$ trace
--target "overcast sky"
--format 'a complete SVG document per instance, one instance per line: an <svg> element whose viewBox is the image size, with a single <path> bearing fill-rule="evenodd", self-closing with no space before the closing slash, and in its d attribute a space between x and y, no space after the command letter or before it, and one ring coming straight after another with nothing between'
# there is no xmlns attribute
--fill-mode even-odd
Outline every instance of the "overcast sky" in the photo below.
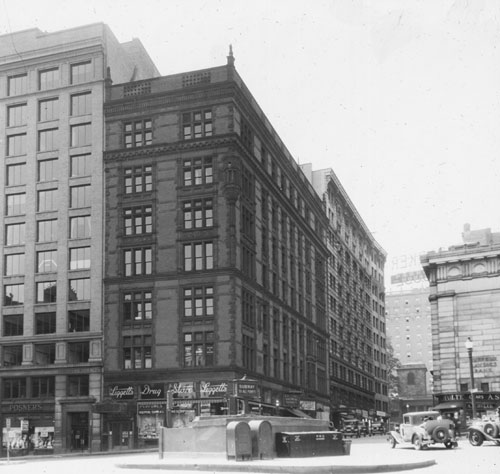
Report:
<svg viewBox="0 0 500 474"><path fill-rule="evenodd" d="M400 270L405 270L401 258L460 243L463 224L469 222L474 230L488 227L500 232L500 0L491 0L191 0L31 0L0 0L0 34L36 27L48 32L96 22L106 22L121 42L139 37L163 75L225 64L229 44L233 45L237 70L298 163L312 162L314 169L333 168L375 238L388 253L387 273L393 272L396 258Z"/></svg>

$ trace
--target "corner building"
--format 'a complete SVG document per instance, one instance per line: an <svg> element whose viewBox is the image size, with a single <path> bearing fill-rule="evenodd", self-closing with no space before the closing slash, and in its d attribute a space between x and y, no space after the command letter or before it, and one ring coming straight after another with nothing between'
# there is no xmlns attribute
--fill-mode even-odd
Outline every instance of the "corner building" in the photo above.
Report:
<svg viewBox="0 0 500 474"><path fill-rule="evenodd" d="M429 280L432 330L434 396L437 408L458 418L465 428L465 422L472 416L472 394L478 416L493 417L500 406L500 367L499 363L500 337L500 232L492 232L488 229L471 230L469 225L465 225L462 235L463 244L426 253L420 260ZM465 344L469 337L473 344L472 358L473 386L468 352Z"/></svg>
<svg viewBox="0 0 500 474"><path fill-rule="evenodd" d="M94 412L94 406L101 400L103 359L102 313L104 186L102 157L104 122L103 106L106 80L124 81L159 75L139 42L119 43L106 25L95 24L52 33L32 29L0 36L0 227L1 262L0 287L2 291L0 335L0 414L2 426L2 456L9 444L10 456L100 450L102 417Z"/></svg>
<svg viewBox="0 0 500 474"><path fill-rule="evenodd" d="M105 351L104 399L101 409L109 449L125 449L157 443L158 427L165 423L178 427L200 414L221 414L243 410L264 413L301 409L313 415L328 417L326 282L328 252L324 240L327 224L321 201L235 70L232 52L225 66L111 86L108 90L105 108L107 143L105 158L106 191L105 286ZM167 419L167 403L172 410L172 419Z"/></svg>

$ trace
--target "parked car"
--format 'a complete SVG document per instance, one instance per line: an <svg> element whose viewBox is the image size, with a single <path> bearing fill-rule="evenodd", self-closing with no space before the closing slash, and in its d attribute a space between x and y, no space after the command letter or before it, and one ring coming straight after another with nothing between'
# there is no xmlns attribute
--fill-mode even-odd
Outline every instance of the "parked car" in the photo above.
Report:
<svg viewBox="0 0 500 474"><path fill-rule="evenodd" d="M491 441L497 445L500 445L500 422L488 421L475 421L468 429L468 437L469 441L472 446L481 446L484 441Z"/></svg>
<svg viewBox="0 0 500 474"><path fill-rule="evenodd" d="M385 427L383 423L377 422L373 422L371 426L371 430L373 435L380 434L385 434Z"/></svg>
<svg viewBox="0 0 500 474"><path fill-rule="evenodd" d="M411 412L403 415L403 421L399 427L399 431L390 431L388 438L392 448L399 444L412 446L418 450L422 449L434 444L442 444L449 449L456 447L458 443L456 439L454 423L448 419L440 419L440 413L435 411L425 411L421 412Z"/></svg>
<svg viewBox="0 0 500 474"><path fill-rule="evenodd" d="M354 437L359 438L361 434L361 430L360 428L359 421L356 419L344 419L343 422L343 426L341 431L344 437Z"/></svg>

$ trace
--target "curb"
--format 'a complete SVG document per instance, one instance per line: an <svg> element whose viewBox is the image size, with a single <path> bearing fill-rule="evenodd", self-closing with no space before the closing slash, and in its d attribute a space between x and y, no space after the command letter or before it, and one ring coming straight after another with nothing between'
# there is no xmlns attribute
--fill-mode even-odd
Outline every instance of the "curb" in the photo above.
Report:
<svg viewBox="0 0 500 474"><path fill-rule="evenodd" d="M326 465L302 466L243 464L239 463L231 464L216 464L212 463L200 464L195 463L191 464L182 463L176 464L171 463L165 464L116 464L116 467L124 469L158 470L195 471L228 472L258 473L265 474L285 473L290 474L309 474L313 472L316 474L331 474L336 473L361 474L404 471L429 467L436 464L436 460L430 460L421 462L398 464L362 465L340 465L336 466Z"/></svg>

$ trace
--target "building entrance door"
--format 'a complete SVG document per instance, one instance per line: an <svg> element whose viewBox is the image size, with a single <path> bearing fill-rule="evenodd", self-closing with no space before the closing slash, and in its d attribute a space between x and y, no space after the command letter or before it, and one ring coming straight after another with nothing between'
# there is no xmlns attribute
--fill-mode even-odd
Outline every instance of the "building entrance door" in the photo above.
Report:
<svg viewBox="0 0 500 474"><path fill-rule="evenodd" d="M110 427L111 435L110 440L111 444L110 449L115 450L126 450L132 448L133 434L132 426L130 421L114 421L110 423Z"/></svg>
<svg viewBox="0 0 500 474"><path fill-rule="evenodd" d="M70 436L70 440L69 445L71 451L83 451L89 449L89 417L88 412L69 412Z"/></svg>

